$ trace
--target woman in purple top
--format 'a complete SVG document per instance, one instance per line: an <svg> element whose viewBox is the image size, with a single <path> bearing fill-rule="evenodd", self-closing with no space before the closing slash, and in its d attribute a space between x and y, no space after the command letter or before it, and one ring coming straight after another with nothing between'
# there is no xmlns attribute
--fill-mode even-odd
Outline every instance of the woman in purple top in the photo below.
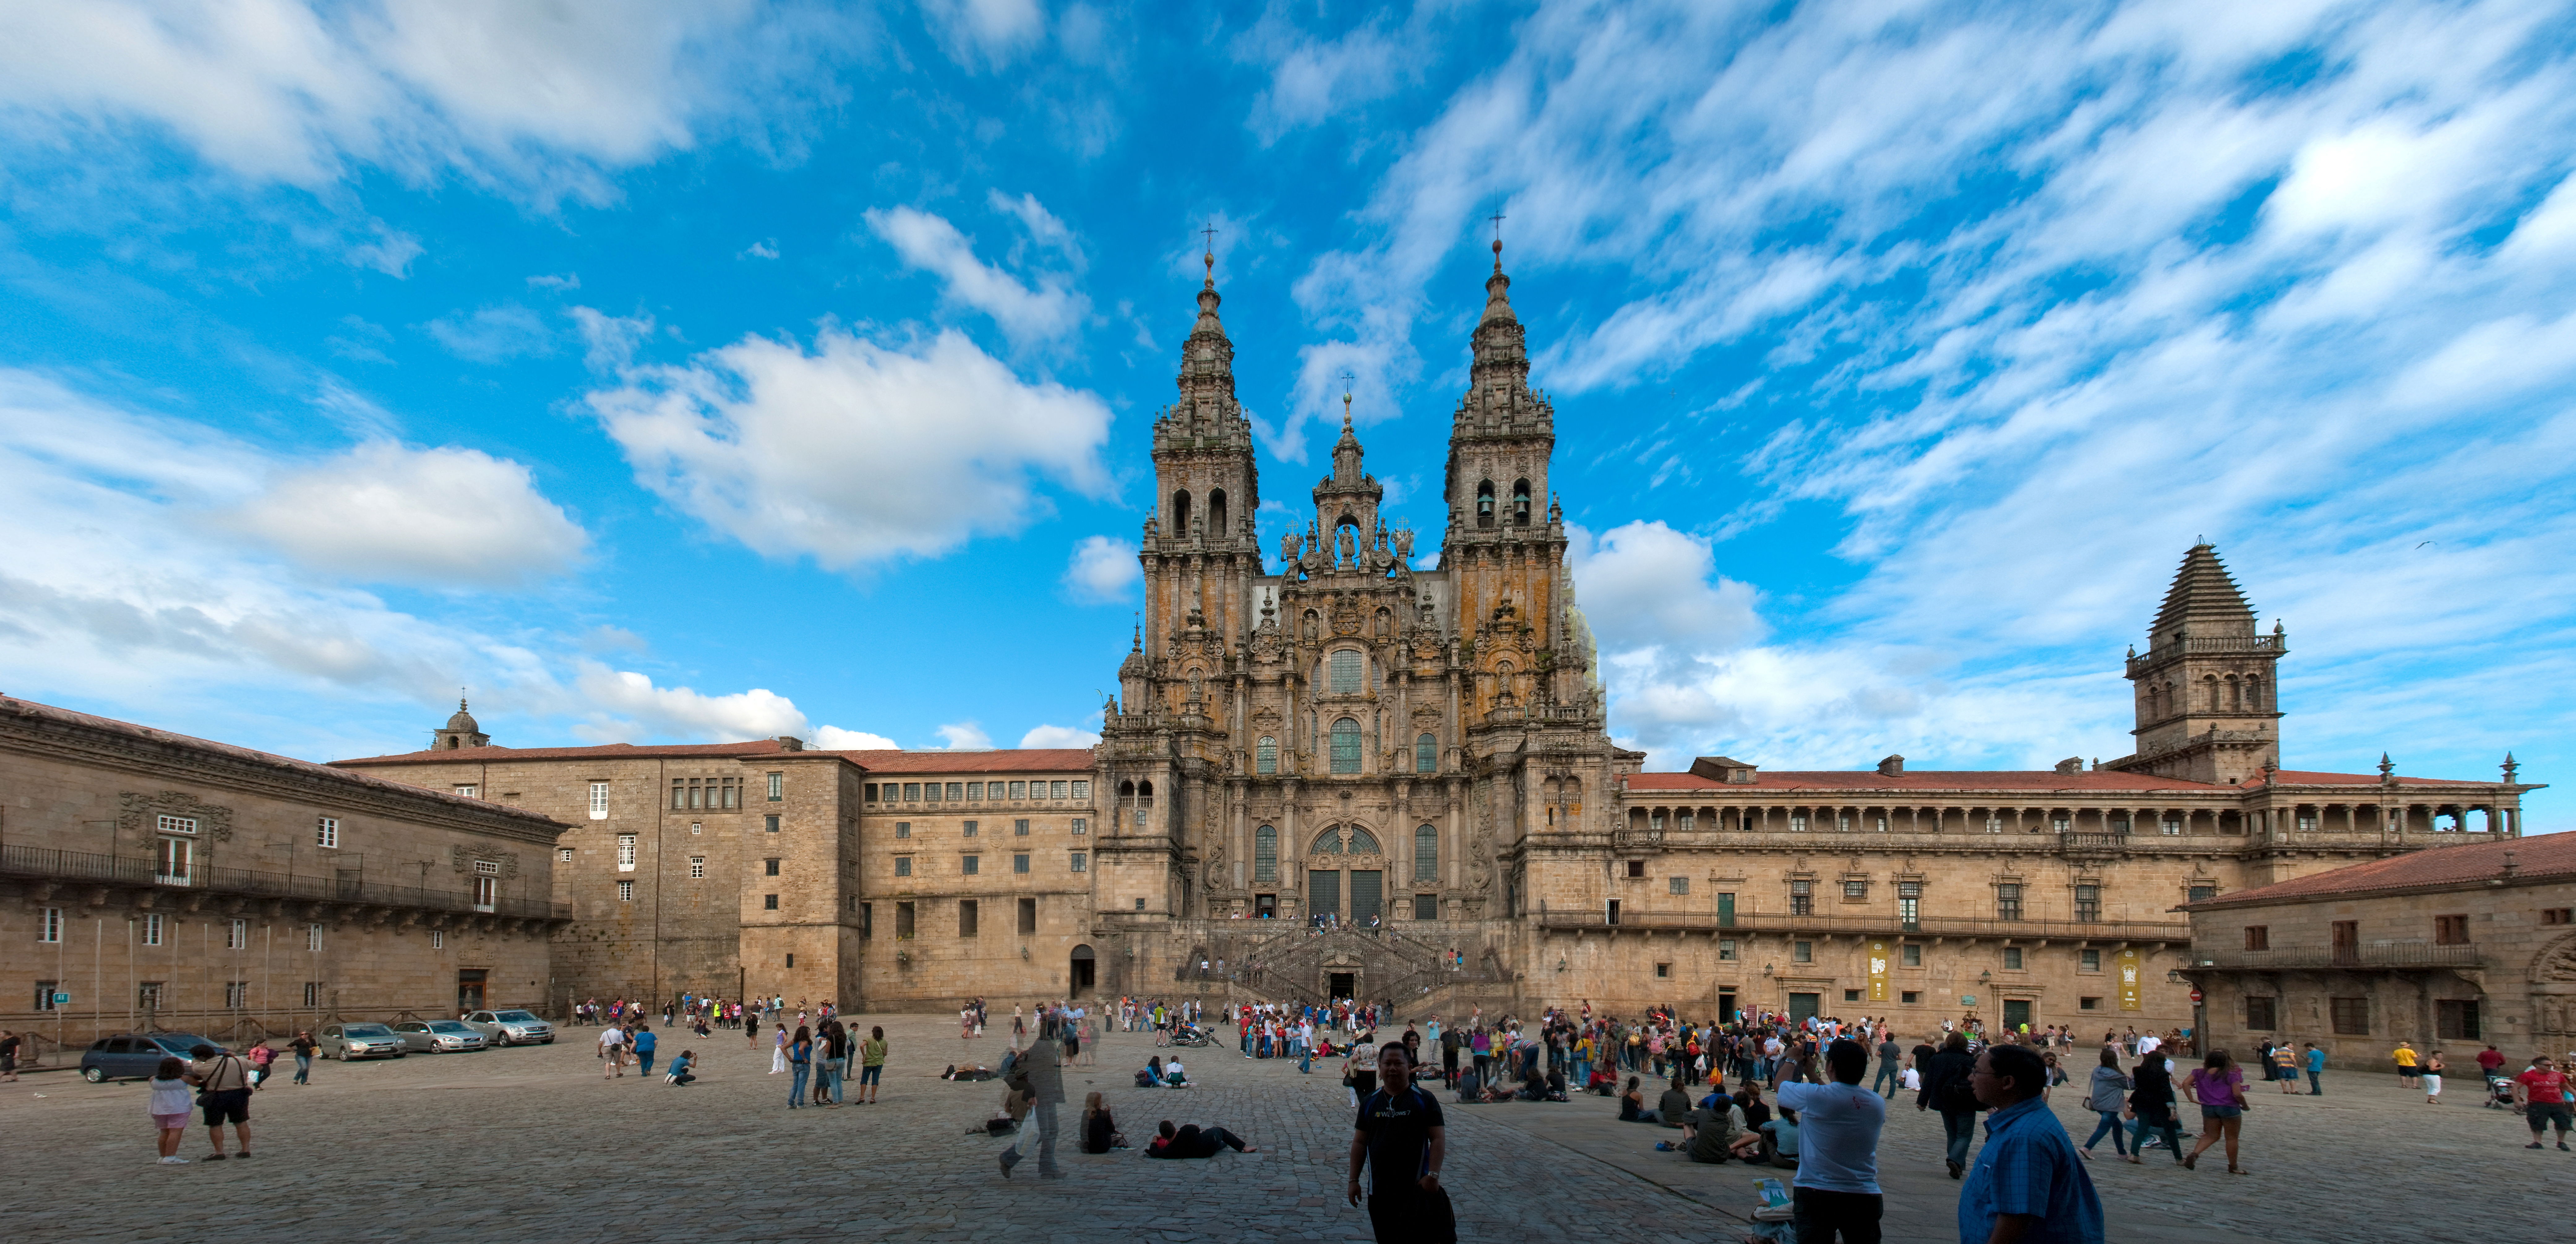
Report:
<svg viewBox="0 0 2576 1244"><path fill-rule="evenodd" d="M2246 1103L2242 1072L2223 1050L2211 1050L2201 1068L2194 1069L2185 1080L2186 1089L2201 1108L2204 1129L2194 1150L2182 1160L2185 1168L2193 1168L2199 1155L2224 1139L2229 1174L2248 1174L2238 1163L2239 1132Z"/></svg>

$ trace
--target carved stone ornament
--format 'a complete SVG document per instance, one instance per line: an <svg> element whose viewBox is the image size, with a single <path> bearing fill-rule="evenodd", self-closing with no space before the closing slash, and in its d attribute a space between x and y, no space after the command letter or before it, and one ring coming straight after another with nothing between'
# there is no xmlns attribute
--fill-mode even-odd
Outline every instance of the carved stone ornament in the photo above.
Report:
<svg viewBox="0 0 2576 1244"><path fill-rule="evenodd" d="M1348 595L1337 598L1332 608L1332 626L1336 635L1349 636L1358 634L1363 627L1363 605L1356 599Z"/></svg>
<svg viewBox="0 0 2576 1244"><path fill-rule="evenodd" d="M475 851L459 845L451 847L451 863L453 871L462 874L472 872L477 861L490 861L498 864L500 871L498 875L505 878L515 878L519 873L519 857L516 851Z"/></svg>
<svg viewBox="0 0 2576 1244"><path fill-rule="evenodd" d="M184 817L196 820L200 835L215 841L229 841L232 836L232 812L230 808L204 803L185 791L163 791L151 796L136 792L120 792L118 825L121 832L156 829L160 815Z"/></svg>

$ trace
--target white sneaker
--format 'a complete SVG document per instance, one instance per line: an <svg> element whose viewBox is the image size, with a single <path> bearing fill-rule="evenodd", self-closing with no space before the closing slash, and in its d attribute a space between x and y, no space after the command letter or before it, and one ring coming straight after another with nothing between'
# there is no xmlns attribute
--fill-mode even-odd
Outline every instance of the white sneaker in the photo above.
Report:
<svg viewBox="0 0 2576 1244"><path fill-rule="evenodd" d="M190 1160L183 1157L173 1156L169 1156L158 1159L158 1164L189 1164Z"/></svg>

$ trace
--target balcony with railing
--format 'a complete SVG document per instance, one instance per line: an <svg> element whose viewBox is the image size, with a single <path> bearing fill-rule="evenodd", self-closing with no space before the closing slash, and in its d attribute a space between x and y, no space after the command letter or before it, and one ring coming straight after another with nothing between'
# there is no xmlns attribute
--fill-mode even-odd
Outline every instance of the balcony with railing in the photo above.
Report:
<svg viewBox="0 0 2576 1244"><path fill-rule="evenodd" d="M1614 920L1606 910L1571 912L1552 910L1539 915L1540 928L1552 931L1674 931L1725 934L1793 934L2041 940L2131 941L2185 943L2190 937L2185 921L2075 921L2027 919L2015 920L1936 917L1905 921L1891 914L1829 913L1798 915L1736 911L1732 913L1641 912L1622 910Z"/></svg>
<svg viewBox="0 0 2576 1244"><path fill-rule="evenodd" d="M2195 967L2223 970L2265 971L2274 970L2435 970L2482 967L2485 961L2474 944L2443 944L2426 941L2385 941L2353 945L2300 947L2258 950L2195 949L2192 956Z"/></svg>
<svg viewBox="0 0 2576 1244"><path fill-rule="evenodd" d="M2277 654L2286 652L2286 633L2222 635L2193 635L2167 641L2152 648L2148 653L2127 658L2127 668L2130 675L2185 655Z"/></svg>
<svg viewBox="0 0 2576 1244"><path fill-rule="evenodd" d="M167 873L159 860L15 845L0 846L0 875L51 881L109 885L241 897L266 898L461 913L482 913L517 919L569 920L571 907L546 900L502 897L493 889L452 891L351 878L214 867L192 861L183 873Z"/></svg>

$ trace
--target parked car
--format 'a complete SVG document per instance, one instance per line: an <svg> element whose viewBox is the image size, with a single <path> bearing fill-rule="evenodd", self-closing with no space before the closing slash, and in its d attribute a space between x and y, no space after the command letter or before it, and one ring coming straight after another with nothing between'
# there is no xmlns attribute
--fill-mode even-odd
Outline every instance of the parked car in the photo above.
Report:
<svg viewBox="0 0 2576 1244"><path fill-rule="evenodd" d="M433 1021L407 1021L391 1025L392 1030L403 1039L409 1050L436 1053L487 1049L487 1041L482 1033L458 1021L437 1020Z"/></svg>
<svg viewBox="0 0 2576 1244"><path fill-rule="evenodd" d="M521 1044L552 1044L555 1038L554 1030L548 1022L523 1009L499 1010L480 1010L469 1013L462 1022L468 1027L482 1033L490 1045L501 1046Z"/></svg>
<svg viewBox="0 0 2576 1244"><path fill-rule="evenodd" d="M317 1036L322 1056L343 1061L361 1058L390 1057L398 1058L406 1056L410 1048L403 1038L386 1025L377 1023L351 1023L326 1026Z"/></svg>
<svg viewBox="0 0 2576 1244"><path fill-rule="evenodd" d="M162 1032L121 1034L97 1039L82 1055L78 1071L85 1080L95 1084L111 1078L149 1078L157 1072L161 1060L166 1057L177 1057L184 1061L192 1060L191 1051L198 1045L222 1046L219 1042L194 1034Z"/></svg>

